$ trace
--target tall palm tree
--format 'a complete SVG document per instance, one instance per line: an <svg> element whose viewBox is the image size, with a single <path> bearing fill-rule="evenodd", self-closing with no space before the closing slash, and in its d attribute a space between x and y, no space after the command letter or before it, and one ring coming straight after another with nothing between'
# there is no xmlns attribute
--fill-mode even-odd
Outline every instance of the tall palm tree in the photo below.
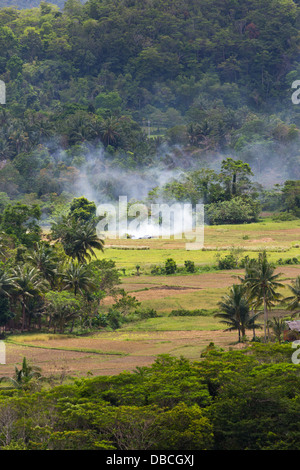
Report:
<svg viewBox="0 0 300 470"><path fill-rule="evenodd" d="M6 271L2 269L0 269L0 295L7 296L8 298L11 294L11 293L16 287L15 277L13 275Z"/></svg>
<svg viewBox="0 0 300 470"><path fill-rule="evenodd" d="M44 278L48 281L53 289L55 283L55 279L57 275L57 271L58 257L54 251L53 247L43 243L38 243L35 247L33 251L29 253L27 257L27 261L36 268L40 271Z"/></svg>
<svg viewBox="0 0 300 470"><path fill-rule="evenodd" d="M293 285L288 285L288 287L291 291L293 295L285 298L286 299L282 299L286 302L288 302L287 309L287 310L291 310L293 312L293 316L299 313L300 313L300 276L298 276L292 284Z"/></svg>
<svg viewBox="0 0 300 470"><path fill-rule="evenodd" d="M77 220L72 217L64 216L57 222L52 225L52 238L62 243L66 255L82 263L86 263L86 259L90 260L92 256L96 256L95 251L97 249L103 251L104 249L104 241L102 238L98 237L94 222L92 221Z"/></svg>
<svg viewBox="0 0 300 470"><path fill-rule="evenodd" d="M85 291L90 292L95 286L92 275L90 270L89 265L84 264L80 264L71 262L67 267L67 268L62 274L62 281L65 289L69 290L73 290L75 297L79 292L83 295Z"/></svg>
<svg viewBox="0 0 300 470"><path fill-rule="evenodd" d="M41 273L34 267L27 265L20 265L12 270L12 272L16 286L16 294L21 304L22 312L22 331L26 328L27 322L27 316L28 304L29 300L35 296L41 295L47 288L48 284L46 280L41 277Z"/></svg>
<svg viewBox="0 0 300 470"><path fill-rule="evenodd" d="M260 325L256 324L255 322L259 314L255 313L251 315L249 301L246 295L245 289L242 284L236 285L235 283L230 290L229 294L223 297L221 302L219 302L220 312L216 313L215 317L221 318L221 322L229 326L225 331L238 330L239 343L245 335L246 329L250 329L260 328Z"/></svg>
<svg viewBox="0 0 300 470"><path fill-rule="evenodd" d="M76 231L74 234L74 238L73 243L72 252L71 256L80 262L85 264L86 260L91 260L92 256L96 257L95 250L104 251L104 240L98 237L95 227L93 222L82 222L77 225Z"/></svg>
<svg viewBox="0 0 300 470"><path fill-rule="evenodd" d="M254 302L256 308L263 304L264 312L264 338L267 342L268 312L274 304L279 301L282 296L275 290L283 286L278 280L281 274L275 274L275 268L268 262L266 252L264 252L259 254L258 260L246 266L246 273L243 282L249 292L250 297Z"/></svg>

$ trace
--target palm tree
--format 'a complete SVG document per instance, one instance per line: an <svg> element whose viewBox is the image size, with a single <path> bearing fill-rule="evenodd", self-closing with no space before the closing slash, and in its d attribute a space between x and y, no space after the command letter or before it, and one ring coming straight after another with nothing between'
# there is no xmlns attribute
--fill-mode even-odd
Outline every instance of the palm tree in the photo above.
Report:
<svg viewBox="0 0 300 470"><path fill-rule="evenodd" d="M15 277L6 271L1 269L0 270L0 295L3 295L9 297L12 291L16 286Z"/></svg>
<svg viewBox="0 0 300 470"><path fill-rule="evenodd" d="M55 279L57 275L57 270L58 258L54 251L53 247L42 243L38 243L35 248L27 257L27 261L36 268L40 271L43 276L50 284L53 289L55 283Z"/></svg>
<svg viewBox="0 0 300 470"><path fill-rule="evenodd" d="M116 142L119 136L119 129L121 121L117 118L115 116L111 116L107 118L100 124L100 133L101 139L105 146L111 145L112 144Z"/></svg>
<svg viewBox="0 0 300 470"><path fill-rule="evenodd" d="M16 365L15 368L15 372L14 377L9 377L5 376L0 378L0 382L4 381L8 381L12 383L14 389L15 388L21 389L23 388L34 378L41 378L40 368L36 366L32 366L28 365L26 358L24 356L21 369L18 369Z"/></svg>
<svg viewBox="0 0 300 470"><path fill-rule="evenodd" d="M34 267L27 265L18 266L12 270L12 272L16 286L16 294L21 304L22 310L22 331L26 328L27 320L26 313L28 309L28 304L29 300L35 296L39 295L47 289L48 285L47 281L41 277L41 273Z"/></svg>
<svg viewBox="0 0 300 470"><path fill-rule="evenodd" d="M98 249L99 250L104 251L104 240L97 235L94 221L77 220L72 217L64 216L57 222L52 225L52 238L61 242L67 256L77 260L82 263L86 263L86 259L90 260L92 255L96 257L94 250Z"/></svg>
<svg viewBox="0 0 300 470"><path fill-rule="evenodd" d="M21 152L24 148L24 150L28 150L29 148L28 143L29 145L29 138L27 133L21 128L16 128L12 134L10 135L10 139L14 147L17 154Z"/></svg>
<svg viewBox="0 0 300 470"><path fill-rule="evenodd" d="M0 236L0 258L2 258L2 260L5 260L6 256L6 250L7 246L5 242L4 242L1 233Z"/></svg>
<svg viewBox="0 0 300 470"><path fill-rule="evenodd" d="M95 286L92 275L89 266L85 264L81 264L70 262L66 270L62 274L62 281L65 289L69 290L73 290L75 297L79 291L82 295L85 291L87 292L91 291Z"/></svg>
<svg viewBox="0 0 300 470"><path fill-rule="evenodd" d="M291 310L293 312L293 316L300 312L300 276L298 276L292 284L293 285L288 285L288 286L291 291L293 295L284 299L285 302L289 302L288 307L287 305L287 310Z"/></svg>
<svg viewBox="0 0 300 470"><path fill-rule="evenodd" d="M238 330L239 343L245 335L246 329L250 329L260 328L260 325L256 324L255 321L259 314L257 313L251 315L249 301L246 295L245 287L241 285L233 285L228 295L224 296L221 302L219 302L220 310L215 316L216 317L221 318L221 322L229 326L225 331Z"/></svg>
<svg viewBox="0 0 300 470"><path fill-rule="evenodd" d="M246 267L246 275L242 281L248 290L250 299L254 301L254 304L257 309L261 305L263 305L264 311L264 338L267 342L268 312L274 304L274 302L278 302L282 296L275 290L283 286L278 280L281 274L274 274L275 268L268 262L266 253L264 252L259 254L259 259L255 262L249 263Z"/></svg>
<svg viewBox="0 0 300 470"><path fill-rule="evenodd" d="M104 240L98 237L94 224L91 220L90 222L82 222L77 225L76 231L74 234L74 238L71 256L79 261L79 262L84 263L86 262L86 258L90 261L92 256L96 257L95 250L104 251Z"/></svg>
<svg viewBox="0 0 300 470"><path fill-rule="evenodd" d="M9 159L12 155L13 154L11 142L10 142L6 139L0 139L0 160L9 160Z"/></svg>
<svg viewBox="0 0 300 470"><path fill-rule="evenodd" d="M283 333L286 328L286 322L282 319L278 319L280 318L273 317L273 320L268 322L270 323L269 324L273 330L274 333L279 343L281 343Z"/></svg>

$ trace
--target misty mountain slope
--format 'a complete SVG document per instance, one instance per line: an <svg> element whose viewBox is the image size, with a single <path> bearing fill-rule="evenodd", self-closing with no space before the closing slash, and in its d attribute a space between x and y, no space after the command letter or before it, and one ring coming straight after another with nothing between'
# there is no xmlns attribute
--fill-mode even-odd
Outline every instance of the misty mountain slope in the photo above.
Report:
<svg viewBox="0 0 300 470"><path fill-rule="evenodd" d="M299 160L300 107L291 103L292 82L300 77L299 46L299 6L293 0L227 0L157 0L142 2L135 0L89 0L83 5L77 0L68 0L62 12L52 5L43 2L39 8L17 10L0 8L0 78L6 85L7 103L0 111L0 190L12 197L35 192L39 198L72 190L75 181L85 173L90 158L96 171L89 170L95 187L100 185L95 176L101 173L103 166L126 172L159 167L171 172L177 168L187 171L199 167L219 168L223 158L233 156L250 164L259 181L270 185L291 177L300 179ZM106 194L116 194L117 179L101 183L98 190Z"/></svg>

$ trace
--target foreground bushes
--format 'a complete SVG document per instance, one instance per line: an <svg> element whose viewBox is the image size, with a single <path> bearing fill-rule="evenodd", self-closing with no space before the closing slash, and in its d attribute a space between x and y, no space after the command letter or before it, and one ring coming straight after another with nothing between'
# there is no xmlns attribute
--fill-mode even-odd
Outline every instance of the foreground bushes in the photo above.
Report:
<svg viewBox="0 0 300 470"><path fill-rule="evenodd" d="M36 390L34 380L31 389L2 391L0 395L0 449L62 449L179 450L219 449L230 450L248 449L253 450L295 450L300 448L300 424L298 419L300 408L299 390L300 382L299 366L291 363L291 356L294 351L289 344L275 345L255 344L246 350L224 352L217 350L212 343L198 362L190 362L184 358L176 359L169 356L160 356L151 367L139 367L132 373L124 372L116 376L104 376L74 380L72 384L50 388L48 383L44 390Z"/></svg>

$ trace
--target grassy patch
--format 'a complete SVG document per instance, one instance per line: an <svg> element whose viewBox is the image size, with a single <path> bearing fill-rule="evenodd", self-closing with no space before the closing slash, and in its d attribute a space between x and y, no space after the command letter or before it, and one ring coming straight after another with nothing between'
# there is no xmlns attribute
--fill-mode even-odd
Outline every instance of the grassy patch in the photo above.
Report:
<svg viewBox="0 0 300 470"><path fill-rule="evenodd" d="M121 329L124 331L190 331L194 330L207 331L212 331L223 330L224 326L214 317L189 317L163 317L153 318L126 325Z"/></svg>
<svg viewBox="0 0 300 470"><path fill-rule="evenodd" d="M20 341L15 341L11 339L7 339L6 342L20 346L32 348L45 349L50 350L63 351L67 351L83 353L89 353L103 355L105 356L109 355L126 356L127 354L125 353L111 350L107 351L103 351L98 349L88 348L80 348L63 346L56 346L58 347L45 345L30 344L25 342L23 343Z"/></svg>
<svg viewBox="0 0 300 470"><path fill-rule="evenodd" d="M216 264L216 254L224 255L233 248L244 250L243 255L253 256L260 251L264 249L269 252L271 261L299 256L300 252L296 245L300 244L300 220L281 222L275 222L268 218L257 223L237 225L205 226L205 238L204 250L190 251L185 250L186 239L176 240L172 239L168 240L157 239L141 240L106 240L106 246L114 244L114 249L106 248L104 254L100 251L97 256L114 260L118 268L127 270L126 274L134 273L136 264L140 265L145 274L150 274L151 265L164 264L167 258L173 258L179 266L183 266L185 260L194 261L197 266L210 265ZM150 249L145 250L139 249L146 246ZM124 246L132 249L123 250Z"/></svg>

